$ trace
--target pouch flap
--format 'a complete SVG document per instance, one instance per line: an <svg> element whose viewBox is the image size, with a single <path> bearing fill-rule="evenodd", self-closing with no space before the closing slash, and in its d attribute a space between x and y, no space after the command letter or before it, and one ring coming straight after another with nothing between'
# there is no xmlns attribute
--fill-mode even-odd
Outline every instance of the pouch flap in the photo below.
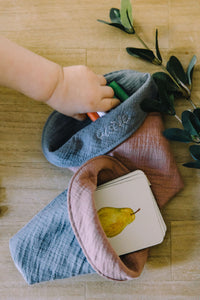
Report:
<svg viewBox="0 0 200 300"><path fill-rule="evenodd" d="M143 268L147 258L148 251L147 249L124 255L120 258L112 248L101 226L96 209L93 195L98 185L123 175L130 172L126 167L115 158L107 156L100 156L90 160L81 167L74 175L70 183L68 191L68 209L70 221L76 237L88 261L96 272L105 277L115 280L127 280L139 276Z"/></svg>
<svg viewBox="0 0 200 300"><path fill-rule="evenodd" d="M80 122L55 111L50 115L43 129L42 142L42 146L43 152L48 161L57 166L71 168L78 167L93 157L105 154L110 151L129 137L138 129L145 119L147 114L140 109L140 103L145 99L150 99L156 96L157 90L154 82L150 74L146 73L142 73L130 70L122 70L105 75L108 83L114 80L123 88L130 97L124 102L101 118L98 119L94 122L88 119Z"/></svg>

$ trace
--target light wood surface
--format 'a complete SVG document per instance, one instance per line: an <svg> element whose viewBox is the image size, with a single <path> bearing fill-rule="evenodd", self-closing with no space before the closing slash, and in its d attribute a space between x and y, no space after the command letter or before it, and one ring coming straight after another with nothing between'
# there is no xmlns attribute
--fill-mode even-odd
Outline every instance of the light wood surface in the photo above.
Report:
<svg viewBox="0 0 200 300"><path fill-rule="evenodd" d="M93 275L28 286L12 262L9 251L9 239L20 229L38 212L67 187L72 174L69 170L54 167L45 160L41 150L41 135L44 123L52 110L44 104L36 102L12 90L5 88L0 88L0 206L1 210L0 221L0 299L4 300L23 299L63 299L83 300L104 299L108 300L155 299L200 299L200 170L186 169L181 165L190 159L187 144L171 143L172 150L185 183L185 187L162 211L168 230L165 240L162 244L151 249L148 261L140 278L127 282L114 282L106 280L97 275ZM133 58L126 53L125 48L129 46L141 47L136 38L116 29L97 22L97 18L107 20L110 7L120 7L120 0L83 0L55 0L0 0L0 34L35 52L64 66L79 64L86 64L94 71L102 74L116 70L129 68L144 72L154 72L159 69L152 65ZM194 0L132 0L133 8L134 22L138 32L150 47L154 47L154 38L155 28L159 30L160 48L166 61L173 54L177 56L186 67L194 53L200 60L200 0ZM200 69L198 61L194 74L193 100L196 104L200 104ZM178 114L183 110L191 107L183 100L178 100L176 105ZM178 126L177 121L170 117L164 117L166 127Z"/></svg>

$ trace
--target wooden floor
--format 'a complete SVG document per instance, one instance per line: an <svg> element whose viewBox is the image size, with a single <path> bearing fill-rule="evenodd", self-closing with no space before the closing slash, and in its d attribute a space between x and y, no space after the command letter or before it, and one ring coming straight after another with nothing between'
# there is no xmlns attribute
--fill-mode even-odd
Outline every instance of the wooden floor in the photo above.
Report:
<svg viewBox="0 0 200 300"><path fill-rule="evenodd" d="M4 300L25 299L86 300L101 299L107 300L170 299L200 299L200 170L189 169L183 168L182 163L190 160L187 144L170 143L186 186L162 211L168 230L165 240L162 244L151 249L148 261L140 278L132 281L123 283L108 281L97 275L93 275L28 286L12 262L9 251L9 239L20 229L38 212L62 191L66 188L72 173L68 170L54 167L45 160L41 150L41 135L44 124L51 111L46 105L36 102L14 91L4 88L0 88L0 206L1 210L0 221L0 299ZM120 0L72 0L0 0L0 34L41 55L65 66L77 64L86 64L94 71L102 74L115 70L130 68L144 72L156 72L158 68L129 56L125 51L125 47L142 47L135 37L124 33L116 29L97 22L97 18L107 20L110 7L120 7ZM196 54L199 60L195 69L194 78L193 101L200 105L200 0L132 0L133 7L134 23L137 31L150 47L154 47L154 38L155 28L159 29L160 49L166 61L173 54L177 56L186 68L192 56ZM178 116L185 108L191 108L186 101L178 100L177 105ZM165 127L178 126L176 119L172 117L165 117Z"/></svg>

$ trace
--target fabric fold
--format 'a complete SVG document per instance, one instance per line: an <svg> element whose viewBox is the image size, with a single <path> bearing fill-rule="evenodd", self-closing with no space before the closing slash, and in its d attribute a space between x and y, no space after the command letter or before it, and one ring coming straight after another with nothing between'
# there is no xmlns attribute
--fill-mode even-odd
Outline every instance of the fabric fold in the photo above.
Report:
<svg viewBox="0 0 200 300"><path fill-rule="evenodd" d="M87 260L74 234L68 217L67 202L67 190L59 195L42 210L24 227L10 239L10 249L11 255L16 266L28 284L31 284L58 279L66 278L82 274L87 274L95 272Z"/></svg>
<svg viewBox="0 0 200 300"><path fill-rule="evenodd" d="M127 100L93 123L88 119L82 122L65 116L55 111L49 117L44 127L42 138L42 148L45 156L49 162L59 167L66 167L76 171L70 183L69 189L60 194L25 226L11 238L10 243L11 255L16 266L26 280L30 284L62 278L66 278L82 274L97 273L107 278L115 280L127 280L140 276L148 255L148 249L146 249L118 257L110 245L102 229L96 213L93 196L96 186L134 170L139 169L145 173L150 181L152 190L159 207L162 207L183 188L183 182L168 142L162 134L164 127L160 113L147 114L141 110L140 104L143 99L151 99L156 96L157 90L154 82L150 74L127 70L123 70L105 74L108 83L114 80L124 89L129 96Z"/></svg>
<svg viewBox="0 0 200 300"><path fill-rule="evenodd" d="M109 175L109 180L122 176L130 172L124 165L114 158L107 156L99 156L87 162L76 172L69 185L68 198L68 206L69 216L73 230L80 245L88 261L97 273L112 280L118 280L120 281L129 280L139 276L142 271L148 255L148 249L141 250L127 255L123 255L122 259L116 254L109 242L102 228L96 211L94 198L93 195L97 185L106 182Z"/></svg>
<svg viewBox="0 0 200 300"><path fill-rule="evenodd" d="M108 83L114 80L124 89L129 96L127 100L101 118L98 119L94 122L88 119L81 122L69 117L63 115L55 111L50 115L44 127L42 138L42 147L44 155L49 162L59 167L72 168L77 168L90 159L96 156L102 155L110 151L129 137L139 128L144 121L147 115L140 107L140 103L145 99L150 99L156 96L157 92L156 86L150 74L146 73L142 73L130 70L123 70L110 73L105 76Z"/></svg>

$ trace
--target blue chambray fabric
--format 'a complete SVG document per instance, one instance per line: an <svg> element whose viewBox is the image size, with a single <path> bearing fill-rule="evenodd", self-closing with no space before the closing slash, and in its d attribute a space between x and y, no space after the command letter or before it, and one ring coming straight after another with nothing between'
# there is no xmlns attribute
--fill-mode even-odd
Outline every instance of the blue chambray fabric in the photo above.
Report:
<svg viewBox="0 0 200 300"><path fill-rule="evenodd" d="M129 137L138 129L143 122L146 116L145 112L140 109L140 104L145 98L150 99L156 96L157 90L154 82L150 74L137 72L132 70L121 70L105 75L108 84L114 80L123 88L130 97L124 102L104 116L91 123L89 119L80 122L55 111L51 114L46 123L43 131L42 140L42 147L44 155L49 162L59 167L65 167L67 168L80 166L88 160L96 156L102 155L110 151Z"/></svg>
<svg viewBox="0 0 200 300"><path fill-rule="evenodd" d="M95 272L84 255L71 227L68 216L67 205L67 190L66 190L58 196L42 210L24 227L13 237L10 240L10 252L16 266L23 276L27 283L31 284L58 279L66 278L82 274L96 273Z"/></svg>
<svg viewBox="0 0 200 300"><path fill-rule="evenodd" d="M130 70L123 70L110 73L105 76L108 83L114 80L123 87L129 96L127 100L101 118L94 122L92 122L88 119L82 122L63 115L55 111L49 117L44 127L42 138L42 148L45 156L49 162L59 167L76 167L81 165L93 157L105 154L124 141L129 137L138 129L145 119L146 115L140 108L141 101L146 98L150 99L156 96L157 90L153 80L149 74ZM11 238L10 243L10 252L16 266L23 276L26 281L30 284L57 279L70 277L82 274L95 273L85 257L72 229L68 218L67 205L67 189L62 194L58 195L55 199L34 217L30 222Z"/></svg>

